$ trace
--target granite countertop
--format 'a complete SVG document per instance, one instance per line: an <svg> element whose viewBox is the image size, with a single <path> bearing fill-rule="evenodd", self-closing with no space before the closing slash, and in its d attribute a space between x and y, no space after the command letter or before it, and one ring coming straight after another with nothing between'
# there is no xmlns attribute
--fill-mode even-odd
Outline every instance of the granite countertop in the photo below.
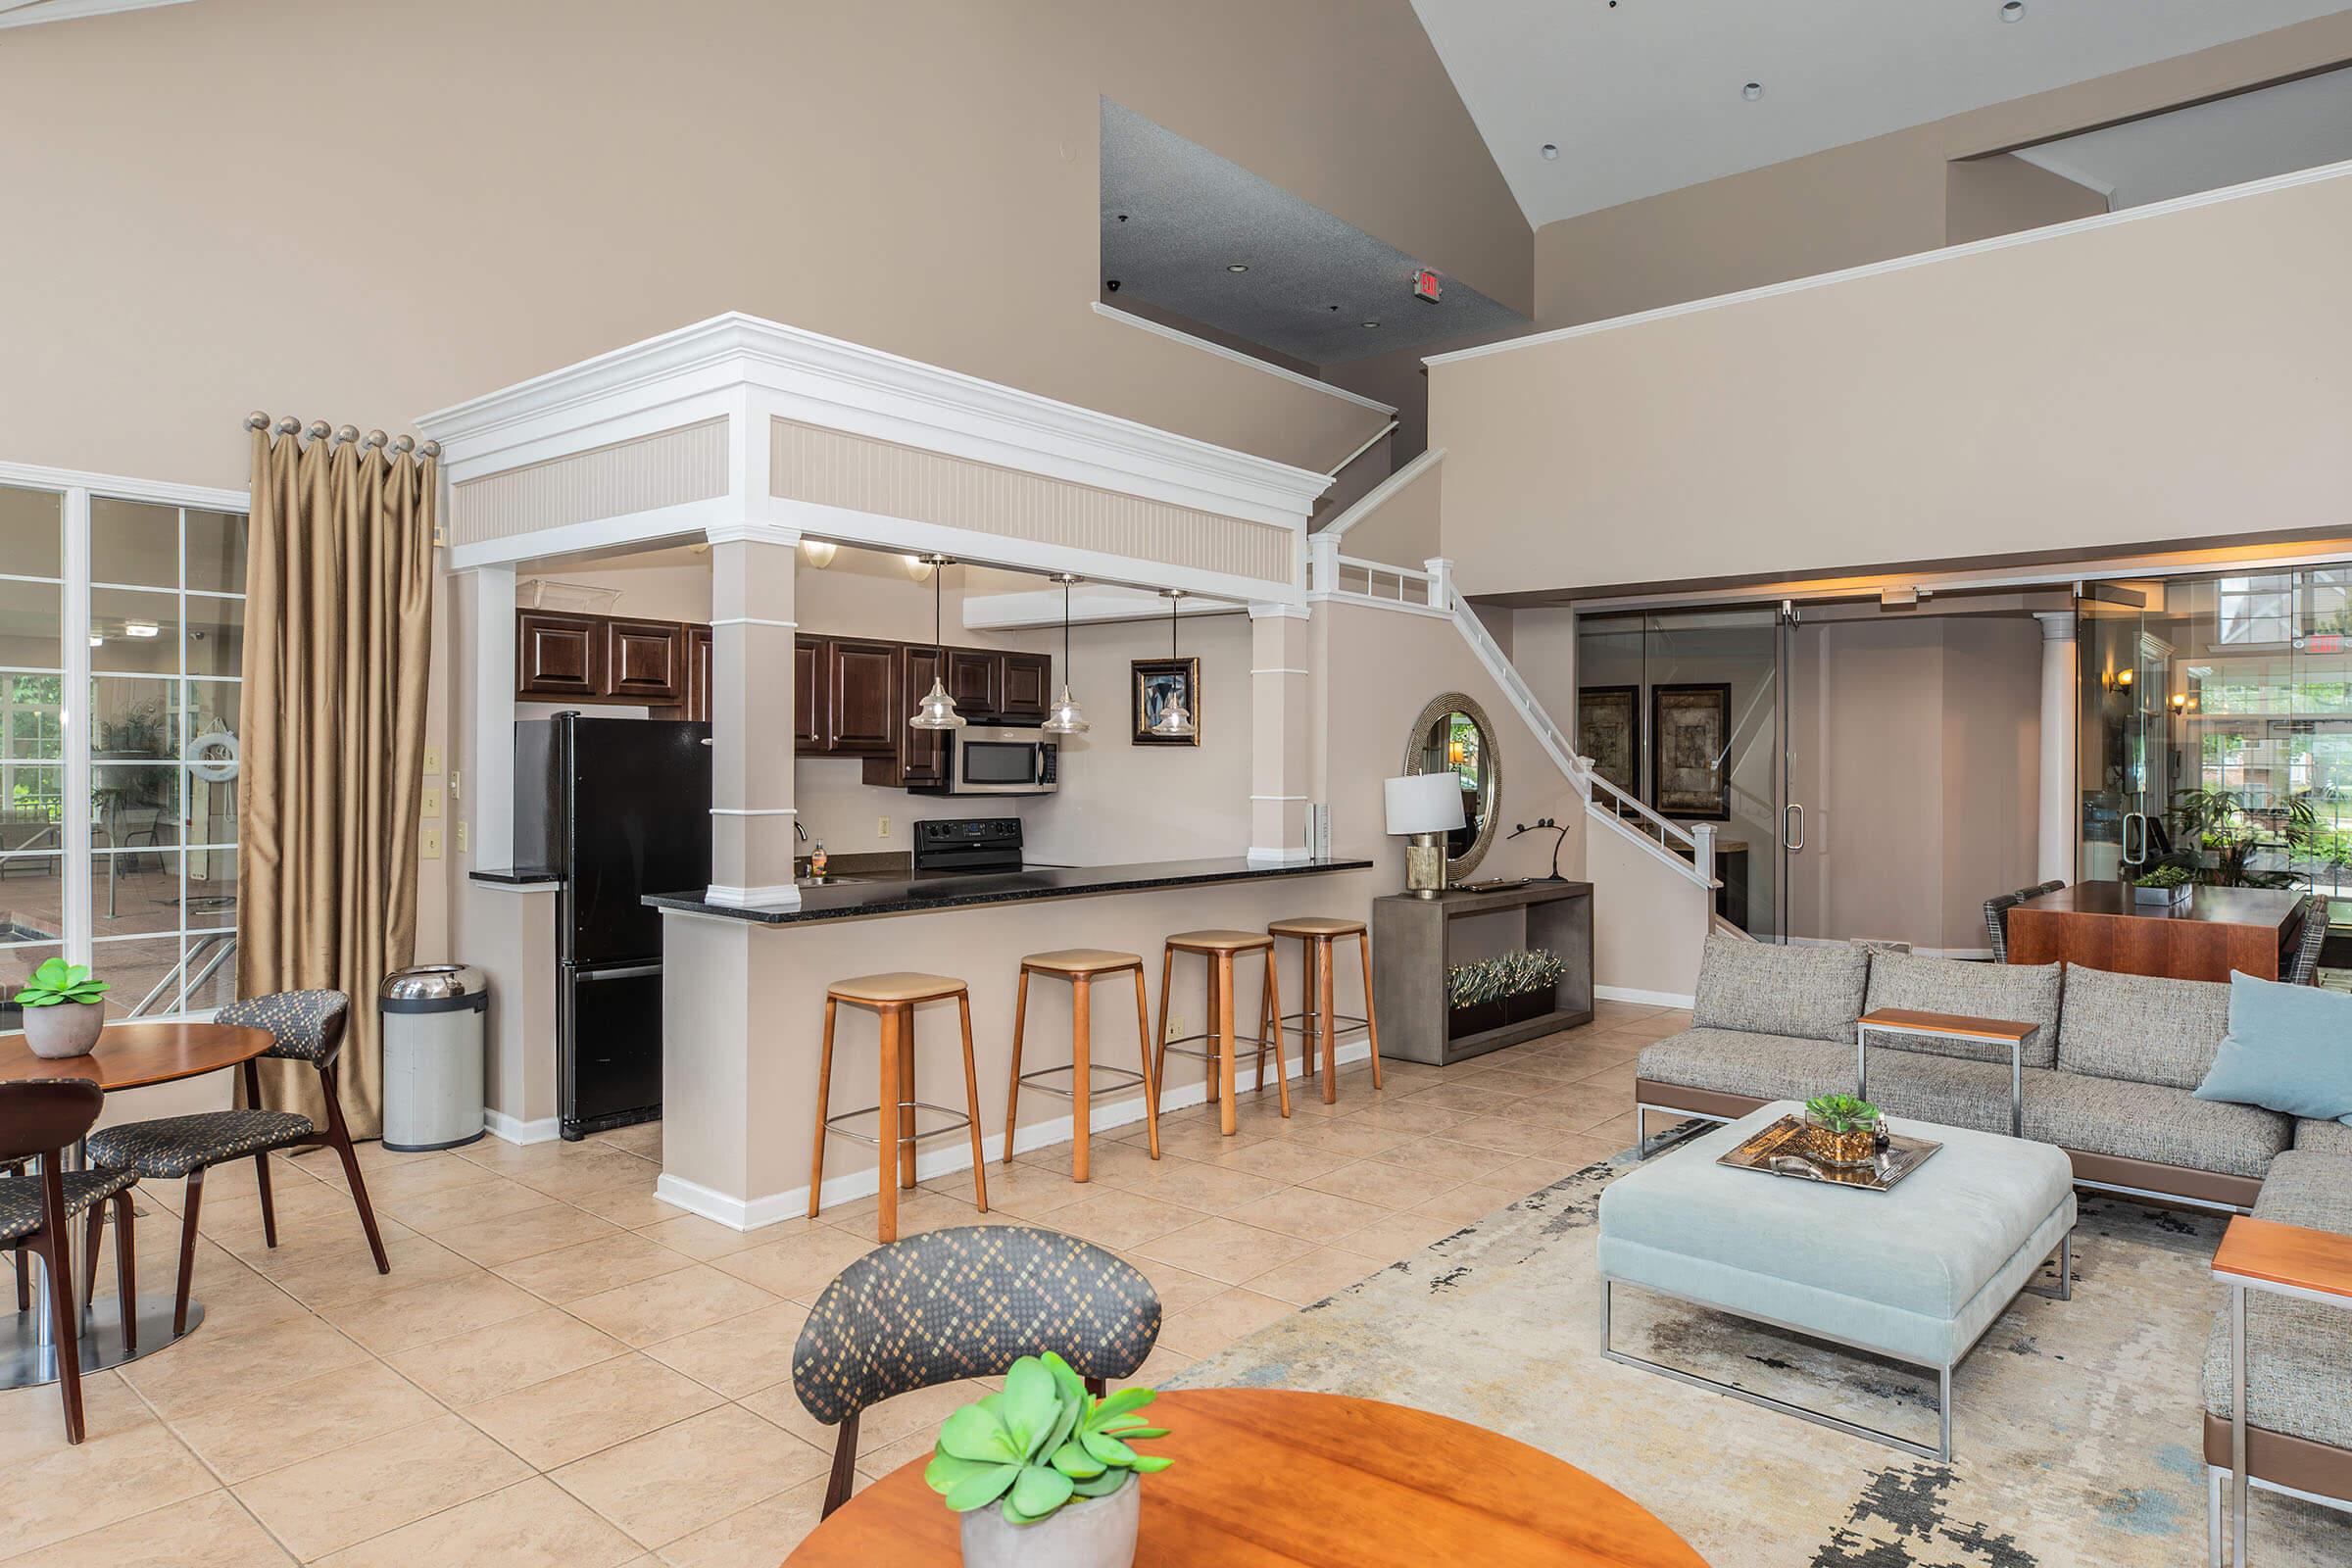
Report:
<svg viewBox="0 0 2352 1568"><path fill-rule="evenodd" d="M796 907L743 907L710 903L700 892L651 895L642 902L657 907L776 925L985 906L1052 898L1139 891L1372 868L1373 861L1330 859L1276 865L1254 864L1241 858L1085 867L1028 867L1021 871L882 878L829 887L804 889Z"/></svg>

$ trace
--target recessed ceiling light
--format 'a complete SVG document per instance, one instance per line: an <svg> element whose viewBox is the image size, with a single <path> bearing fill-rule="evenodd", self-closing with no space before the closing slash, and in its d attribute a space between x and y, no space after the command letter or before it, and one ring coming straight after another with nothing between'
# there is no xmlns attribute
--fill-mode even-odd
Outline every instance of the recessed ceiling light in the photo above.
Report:
<svg viewBox="0 0 2352 1568"><path fill-rule="evenodd" d="M1360 323L1363 328L1378 328L1381 323L1376 319L1367 319Z"/></svg>
<svg viewBox="0 0 2352 1568"><path fill-rule="evenodd" d="M1226 270L1231 273L1245 273L1250 270L1247 264L1228 264Z"/></svg>
<svg viewBox="0 0 2352 1568"><path fill-rule="evenodd" d="M1541 147L1541 156L1547 161L1555 161L1559 155L1559 149L1556 144L1546 143Z"/></svg>
<svg viewBox="0 0 2352 1568"><path fill-rule="evenodd" d="M1741 88L1741 96L1747 101L1753 102L1759 100L1763 95L1764 89L1759 82L1749 81Z"/></svg>
<svg viewBox="0 0 2352 1568"><path fill-rule="evenodd" d="M125 623L124 631L126 636L134 638L154 638L159 635L160 627L158 623L151 621L130 620Z"/></svg>
<svg viewBox="0 0 2352 1568"><path fill-rule="evenodd" d="M2026 8L2022 0L2005 0L1999 11L2000 19L2005 23L2014 23L2023 19Z"/></svg>

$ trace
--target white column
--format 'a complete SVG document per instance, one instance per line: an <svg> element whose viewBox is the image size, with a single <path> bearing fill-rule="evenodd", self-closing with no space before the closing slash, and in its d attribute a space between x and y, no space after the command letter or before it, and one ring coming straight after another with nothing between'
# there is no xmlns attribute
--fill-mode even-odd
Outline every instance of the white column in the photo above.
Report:
<svg viewBox="0 0 2352 1568"><path fill-rule="evenodd" d="M2038 880L2076 880L2076 806L2078 797L2075 759L2079 690L2075 613L2071 612L2035 612L2043 633L2039 746Z"/></svg>
<svg viewBox="0 0 2352 1568"><path fill-rule="evenodd" d="M1307 858L1306 828L1310 752L1308 609L1299 605L1253 603L1249 607L1252 624L1252 748L1250 860L1260 864L1294 863Z"/></svg>
<svg viewBox="0 0 2352 1568"><path fill-rule="evenodd" d="M471 765L460 781L471 806L453 802L452 815L471 817L470 866L502 871L514 867L514 764L516 652L515 572L512 564L498 564L472 570L474 653L473 699L474 745Z"/></svg>
<svg viewBox="0 0 2352 1568"><path fill-rule="evenodd" d="M793 711L798 531L771 523L744 522L711 527L711 626L712 858L709 901L733 906L791 906L800 903L793 873L795 839Z"/></svg>

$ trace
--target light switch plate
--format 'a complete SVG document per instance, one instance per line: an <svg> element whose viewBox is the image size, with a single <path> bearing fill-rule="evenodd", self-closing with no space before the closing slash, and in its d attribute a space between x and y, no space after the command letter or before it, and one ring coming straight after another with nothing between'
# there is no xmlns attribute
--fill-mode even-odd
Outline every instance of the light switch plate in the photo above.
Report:
<svg viewBox="0 0 2352 1568"><path fill-rule="evenodd" d="M456 845L457 852L462 855L469 854L468 837L468 823L460 819L455 825Z"/></svg>
<svg viewBox="0 0 2352 1568"><path fill-rule="evenodd" d="M437 785L428 784L422 789L420 801L420 816L427 819L436 819L443 815L443 800L441 788Z"/></svg>
<svg viewBox="0 0 2352 1568"><path fill-rule="evenodd" d="M877 829L877 838L887 840L891 831L891 818L885 815L878 818Z"/></svg>
<svg viewBox="0 0 2352 1568"><path fill-rule="evenodd" d="M427 776L442 772L442 750L437 747L429 747L424 750L422 770Z"/></svg>
<svg viewBox="0 0 2352 1568"><path fill-rule="evenodd" d="M424 859L439 859L442 854L442 838L440 829L436 827L425 827L421 832L419 842L419 857Z"/></svg>

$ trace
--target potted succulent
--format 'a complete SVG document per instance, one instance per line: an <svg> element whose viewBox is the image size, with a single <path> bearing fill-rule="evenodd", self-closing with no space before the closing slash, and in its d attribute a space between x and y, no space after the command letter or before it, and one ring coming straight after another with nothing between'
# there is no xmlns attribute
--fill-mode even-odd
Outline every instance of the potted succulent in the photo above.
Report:
<svg viewBox="0 0 2352 1568"><path fill-rule="evenodd" d="M1134 1413L1156 1397L1154 1390L1129 1387L1098 1399L1060 1356L1051 1352L1015 1361L1001 1391L955 1411L944 1424L924 1479L961 1518L961 1555L966 1568L1132 1568L1140 1512L1138 1476L1165 1469L1172 1460L1137 1453L1130 1442L1165 1436Z"/></svg>
<svg viewBox="0 0 2352 1568"><path fill-rule="evenodd" d="M2146 873L2132 883L2134 904L2166 906L2186 901L2190 897L2195 878L2191 871L2178 864L2166 864Z"/></svg>
<svg viewBox="0 0 2352 1568"><path fill-rule="evenodd" d="M94 1048L104 1022L103 999L109 984L95 979L87 966L68 963L62 956L52 956L42 962L10 1001L22 1009L27 1047L39 1057L60 1059L87 1054Z"/></svg>
<svg viewBox="0 0 2352 1568"><path fill-rule="evenodd" d="M1874 1103L1851 1095L1839 1093L1813 1097L1804 1104L1804 1152L1817 1162L1838 1168L1858 1168L1874 1161L1881 1128L1881 1111Z"/></svg>

